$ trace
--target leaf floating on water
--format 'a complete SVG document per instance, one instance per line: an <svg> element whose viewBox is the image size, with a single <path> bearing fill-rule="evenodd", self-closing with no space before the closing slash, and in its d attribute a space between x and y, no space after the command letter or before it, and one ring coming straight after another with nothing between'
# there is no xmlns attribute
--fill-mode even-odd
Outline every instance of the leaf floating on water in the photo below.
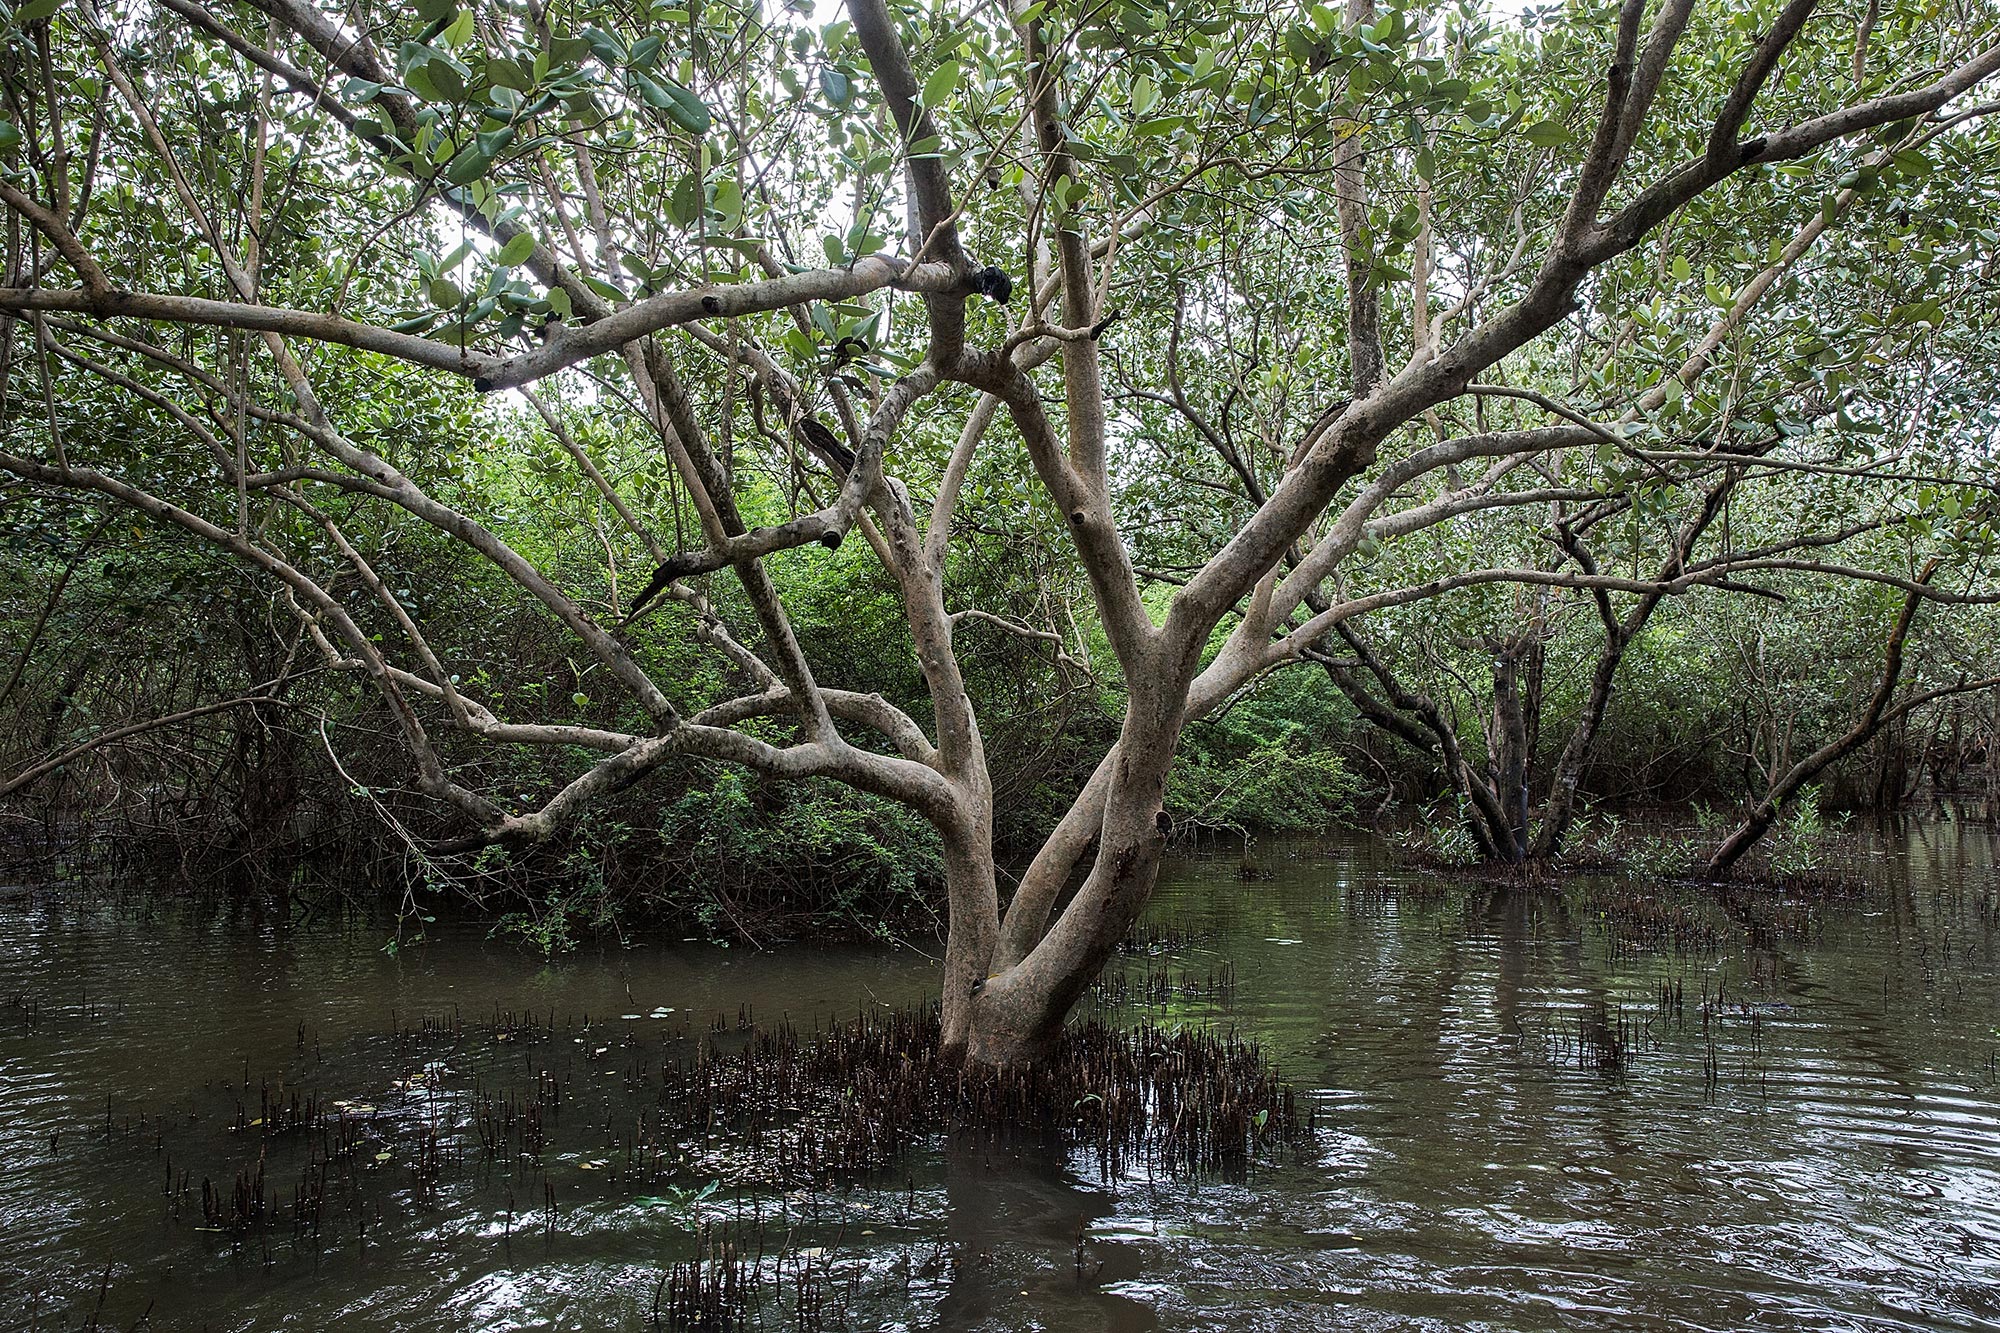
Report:
<svg viewBox="0 0 2000 1333"><path fill-rule="evenodd" d="M374 1154L374 1160L379 1163L390 1161L392 1154L390 1151L382 1151Z"/></svg>

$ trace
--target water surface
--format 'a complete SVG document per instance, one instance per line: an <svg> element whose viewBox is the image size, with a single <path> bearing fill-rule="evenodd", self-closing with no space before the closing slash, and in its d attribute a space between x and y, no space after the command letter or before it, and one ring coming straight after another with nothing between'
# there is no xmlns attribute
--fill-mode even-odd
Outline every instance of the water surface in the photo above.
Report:
<svg viewBox="0 0 2000 1333"><path fill-rule="evenodd" d="M469 925L433 925L423 945L385 952L389 928L360 921L297 923L274 909L38 901L0 907L0 1327L454 1329L649 1328L661 1273L691 1255L697 1227L728 1225L821 1274L816 1315L785 1294L758 1306L761 1325L928 1329L2000 1329L2000 921L1989 832L1938 822L1853 841L1841 853L1875 890L1824 904L1759 897L1718 905L1706 890L1616 879L1549 892L1499 891L1393 868L1371 840L1276 844L1178 860L1154 903L1150 950L1122 960L1128 998L1101 1016L1233 1025L1259 1040L1316 1114L1313 1140L1234 1179L1105 1178L1086 1152L945 1142L915 1144L905 1164L854 1186L818 1190L719 1187L647 1143L663 1065L762 1023L813 1026L928 999L937 966L916 948L720 948L646 936L545 960ZM278 1132L294 1098L346 1123L357 1168L321 1201L318 1234L299 1220L314 1157L307 1131ZM489 1153L467 1106L524 1108L543 1079L560 1090L531 1160L515 1135ZM261 1166L271 1212L252 1227L202 1209L203 1181L222 1199Z"/></svg>

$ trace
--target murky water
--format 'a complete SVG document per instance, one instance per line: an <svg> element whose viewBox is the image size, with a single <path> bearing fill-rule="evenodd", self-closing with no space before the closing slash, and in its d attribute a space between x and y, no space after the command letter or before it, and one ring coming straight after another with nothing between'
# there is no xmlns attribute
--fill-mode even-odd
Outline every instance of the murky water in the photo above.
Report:
<svg viewBox="0 0 2000 1333"><path fill-rule="evenodd" d="M1391 869L1371 843L1262 844L1247 878L1237 853L1178 862L1154 908L1161 950L1124 961L1128 997L1113 1016L1235 1024L1259 1040L1317 1113L1314 1142L1233 1180L1104 1179L1087 1154L918 1143L904 1165L856 1187L818 1191L713 1190L643 1143L662 1061L746 1022L813 1024L928 998L936 967L917 951L794 947L771 953L644 940L544 962L473 928L434 927L428 944L390 955L377 925L292 925L253 910L16 905L0 908L0 1327L466 1329L649 1327L661 1272L690 1255L697 1225L752 1218L770 1263L782 1252L822 1273L809 1326L929 1329L2000 1329L2000 919L1990 833L1932 823L1848 849L1880 890L1819 908L1757 900L1724 909L1699 890L1618 882L1507 894ZM490 1154L467 1106L524 1107L544 1077L560 1084L534 1160L519 1157L520 1125ZM313 1203L312 1162L344 1134L346 1167ZM246 1226L235 1184L262 1165L266 1212ZM759 1323L793 1327L802 1315L789 1291L759 1306ZM286 1130L294 1096L337 1128Z"/></svg>

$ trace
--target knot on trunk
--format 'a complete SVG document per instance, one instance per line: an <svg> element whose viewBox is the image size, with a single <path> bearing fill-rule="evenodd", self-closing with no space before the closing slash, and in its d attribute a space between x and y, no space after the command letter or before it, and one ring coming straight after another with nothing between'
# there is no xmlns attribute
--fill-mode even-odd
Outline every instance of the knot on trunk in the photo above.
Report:
<svg viewBox="0 0 2000 1333"><path fill-rule="evenodd" d="M989 265L971 275L970 290L1000 304L1006 304L1011 296L1014 281L1006 271L996 266Z"/></svg>

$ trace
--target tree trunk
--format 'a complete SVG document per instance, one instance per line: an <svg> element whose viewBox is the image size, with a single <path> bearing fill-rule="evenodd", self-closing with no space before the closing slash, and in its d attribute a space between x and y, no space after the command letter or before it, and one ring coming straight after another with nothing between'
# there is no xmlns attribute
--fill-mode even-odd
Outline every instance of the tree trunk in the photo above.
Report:
<svg viewBox="0 0 2000 1333"><path fill-rule="evenodd" d="M942 835L948 900L945 955L941 988L942 1044L948 1055L962 1055L970 1040L973 1024L974 999L991 968L997 943L997 925L991 912L980 910L979 904L994 902L997 891L995 869L990 837L980 838L967 831L953 830ZM990 814L984 822L990 830Z"/></svg>
<svg viewBox="0 0 2000 1333"><path fill-rule="evenodd" d="M1984 759L1987 772L1985 785L1987 798L1991 801L2000 802L2000 707L1990 713L1983 726Z"/></svg>
<svg viewBox="0 0 2000 1333"><path fill-rule="evenodd" d="M1039 945L1016 966L975 983L968 993L965 1057L971 1063L1001 1068L1031 1064L1045 1057L1061 1035L1068 1012L1088 989L1148 900L1156 882L1169 828L1163 815L1137 820L1135 803L1123 802L1125 811L1107 810L1105 843L1091 873L1070 906Z"/></svg>
<svg viewBox="0 0 2000 1333"><path fill-rule="evenodd" d="M1709 879L1726 878L1741 859L1763 838L1793 795L1827 768L1865 744L1885 725L1906 713L1915 700L1891 711L1889 703L1900 681L1909 631L1923 599L1919 592L1908 593L1885 646L1884 663L1879 681L1862 713L1846 732L1795 763L1771 784L1765 795L1709 858L1706 869ZM1939 562L1930 562L1915 581L1928 585Z"/></svg>
<svg viewBox="0 0 2000 1333"><path fill-rule="evenodd" d="M1489 744L1492 784L1504 811L1506 840L1503 849L1508 860L1518 863L1525 859L1528 845L1527 748L1527 727L1520 687L1521 639L1492 645L1493 714Z"/></svg>
<svg viewBox="0 0 2000 1333"><path fill-rule="evenodd" d="M1616 677L1629 641L1622 632L1610 634L1598 660L1585 706L1550 776L1542 825L1531 854L1538 860L1552 859L1561 851L1574 815L1578 788L1597 735L1606 716Z"/></svg>
<svg viewBox="0 0 2000 1333"><path fill-rule="evenodd" d="M1166 781L1184 723L1188 684L1195 662L1152 662L1153 671L1138 672L1108 778L1095 856L1089 874L1065 909L1021 960L976 982L969 992L966 1057L971 1063L1006 1068L1043 1059L1061 1034L1068 1013L1097 976L1151 897L1172 825L1164 810Z"/></svg>
<svg viewBox="0 0 2000 1333"><path fill-rule="evenodd" d="M1622 618L1616 614L1608 594L1599 589L1594 595L1605 637L1583 711L1550 777L1546 791L1542 828L1531 854L1537 860L1552 859L1560 852L1574 816L1577 791L1608 710L1623 658L1663 601L1662 592L1644 592ZM1720 514L1744 473L1734 467L1705 493L1702 507L1679 530L1673 548L1660 567L1659 578L1663 582L1684 572L1699 540ZM1599 569L1588 547L1571 528L1558 524L1558 539L1583 571L1594 574Z"/></svg>

